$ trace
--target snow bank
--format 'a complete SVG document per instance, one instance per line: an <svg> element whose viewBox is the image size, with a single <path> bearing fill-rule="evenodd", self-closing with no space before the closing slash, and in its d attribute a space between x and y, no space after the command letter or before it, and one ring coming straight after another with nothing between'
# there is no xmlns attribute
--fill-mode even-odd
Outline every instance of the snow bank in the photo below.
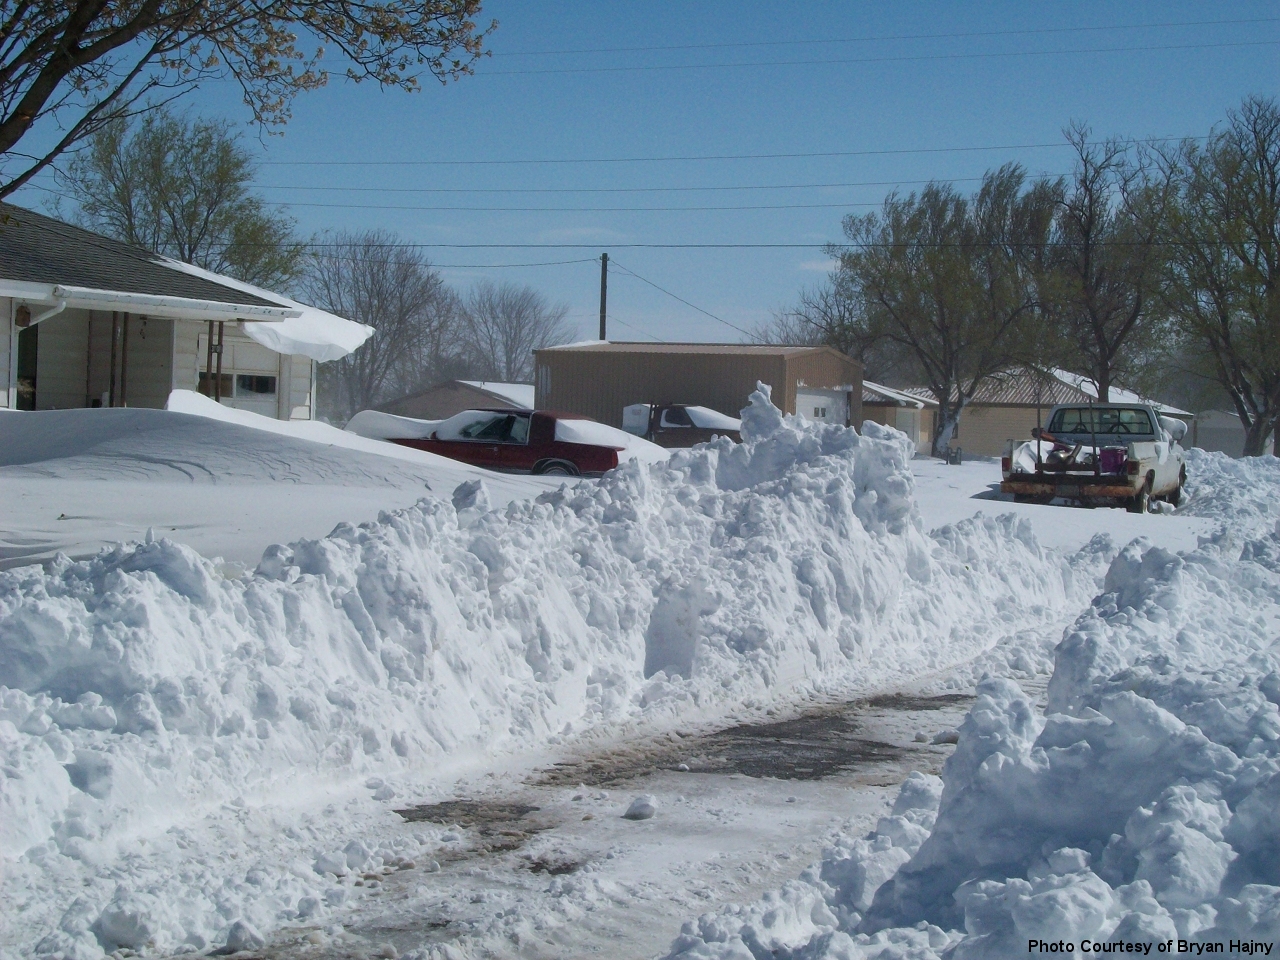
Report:
<svg viewBox="0 0 1280 960"><path fill-rule="evenodd" d="M1280 830L1274 813L1280 801L1280 694L1280 528L1260 530L1246 518L1280 496L1280 470L1264 459L1242 462L1200 454L1189 469L1201 511L1217 510L1233 526L1181 556L1136 540L1115 556L1099 595L1060 642L1043 715L1011 679L985 679L937 785L915 777L904 784L893 812L867 837L846 839L826 852L823 861L764 902L689 922L672 948L671 957L953 958L1027 957L1029 940L1073 943L1081 955L1109 943L1275 941L1280 935Z"/></svg>
<svg viewBox="0 0 1280 960"><path fill-rule="evenodd" d="M795 690L872 685L970 658L1005 634L1081 603L1093 580L1036 543L1025 520L977 517L926 535L912 504L911 442L898 431L867 424L866 434L781 415L762 387L743 414L743 445L719 439L652 466L631 462L603 477L492 510L484 481L462 483L449 501L432 499L358 527L341 525L326 539L269 547L253 575L234 576L184 546L164 540L119 545L90 560L0 572L0 850L5 866L0 946L4 956L96 957L119 946L146 953L205 948L325 915L352 893L351 873L408 860L417 848L390 827L389 800L422 793L468 763L636 717L654 724L714 716Z"/></svg>

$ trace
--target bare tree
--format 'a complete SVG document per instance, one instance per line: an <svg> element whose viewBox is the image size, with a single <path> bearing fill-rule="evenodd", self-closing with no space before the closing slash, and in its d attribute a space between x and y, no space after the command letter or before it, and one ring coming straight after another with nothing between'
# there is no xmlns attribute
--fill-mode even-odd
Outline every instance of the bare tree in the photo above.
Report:
<svg viewBox="0 0 1280 960"><path fill-rule="evenodd" d="M776 312L770 322L755 329L753 338L757 343L788 345L823 345L830 346L858 360L874 379L892 382L909 380L918 375L918 369L910 354L871 323L859 290L841 270L835 270L824 285L801 292L796 306Z"/></svg>
<svg viewBox="0 0 1280 960"><path fill-rule="evenodd" d="M1159 239L1164 217L1174 192L1172 178L1132 153L1124 141L1090 142L1088 129L1078 125L1065 132L1076 153L1075 169L1055 215L1051 262L1052 270L1044 273L1043 299L1049 314L1046 330L1057 343L1043 345L1064 363L1094 381L1099 399L1108 401L1110 388L1119 375L1133 380L1139 372L1139 360L1158 331L1161 316L1156 303L1162 267Z"/></svg>
<svg viewBox="0 0 1280 960"><path fill-rule="evenodd" d="M496 284L484 279L475 285L466 300L467 340L473 373L480 378L508 382L531 382L533 375L533 350L572 340L576 331L564 320L569 308L565 305L554 305L540 292L530 287L509 283Z"/></svg>
<svg viewBox="0 0 1280 960"><path fill-rule="evenodd" d="M459 300L418 250L404 246L394 234L381 229L358 233L339 233L315 250L302 284L303 296L324 309L375 327L375 334L351 355L320 367L321 404L326 415L345 421L357 412L433 381L437 367L458 351Z"/></svg>
<svg viewBox="0 0 1280 960"><path fill-rule="evenodd" d="M1023 339L1039 309L1037 278L1044 260L1059 185L1038 180L1028 188L1024 171L1015 164L987 174L976 196L964 197L950 184L933 183L905 198L892 193L879 213L847 216L843 225L849 245L830 249L839 259L847 288L865 307L866 333L889 340L911 355L940 404L933 453L942 456L965 409L983 382L1005 369L1023 353Z"/></svg>
<svg viewBox="0 0 1280 960"><path fill-rule="evenodd" d="M1172 315L1183 335L1210 358L1211 373L1230 398L1246 432L1245 455L1261 455L1268 435L1274 431L1273 452L1280 454L1280 306L1280 106L1274 98L1251 97L1228 115L1228 123L1201 145L1189 140L1166 158L1166 167L1176 178L1179 196L1168 223L1164 305Z"/></svg>
<svg viewBox="0 0 1280 960"><path fill-rule="evenodd" d="M210 79L234 80L256 122L268 125L286 122L294 95L323 86L330 75L323 67L327 43L343 59L347 78L413 90L425 73L444 81L471 72L485 34L472 20L480 12L480 0L419 0L414 3L355 0L89 0L25 0L0 4L0 198L7 196L66 151L110 121L145 110L149 94L170 100ZM311 53L299 49L300 40L317 42Z"/></svg>
<svg viewBox="0 0 1280 960"><path fill-rule="evenodd" d="M301 272L305 247L293 238L294 220L272 209L249 189L255 172L252 157L226 121L195 119L160 108L135 123L120 119L99 129L59 177L67 197L79 206L72 218L87 228L164 255L266 287L280 286Z"/></svg>

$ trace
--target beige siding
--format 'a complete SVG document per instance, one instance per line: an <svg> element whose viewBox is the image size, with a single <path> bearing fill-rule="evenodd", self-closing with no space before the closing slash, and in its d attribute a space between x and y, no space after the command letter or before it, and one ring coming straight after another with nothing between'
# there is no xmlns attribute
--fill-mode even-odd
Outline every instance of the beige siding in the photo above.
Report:
<svg viewBox="0 0 1280 960"><path fill-rule="evenodd" d="M1007 406L969 405L961 414L958 435L951 440L951 447L961 447L967 455L998 457L1002 455L1007 439L1024 440L1029 439L1031 429L1036 426L1036 408L1032 406ZM1041 421L1042 425L1049 411L1048 406L1041 408Z"/></svg>
<svg viewBox="0 0 1280 960"><path fill-rule="evenodd" d="M86 363L88 351L86 336L89 324L88 311L69 309L38 324L36 376L36 409L42 410L76 408L85 406Z"/></svg>
<svg viewBox="0 0 1280 960"><path fill-rule="evenodd" d="M14 335L13 318L14 302L8 298L0 298L0 408L9 408L13 402L10 395L11 357L11 342Z"/></svg>
<svg viewBox="0 0 1280 960"><path fill-rule="evenodd" d="M168 400L172 382L171 358L174 322L170 320L131 316L128 325L127 372L119 395L124 404L131 407L163 408Z"/></svg>

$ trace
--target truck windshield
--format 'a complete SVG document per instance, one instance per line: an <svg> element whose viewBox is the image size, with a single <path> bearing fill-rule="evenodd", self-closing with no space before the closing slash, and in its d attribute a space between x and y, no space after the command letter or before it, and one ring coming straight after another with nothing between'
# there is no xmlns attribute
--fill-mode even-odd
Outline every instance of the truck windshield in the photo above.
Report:
<svg viewBox="0 0 1280 960"><path fill-rule="evenodd" d="M1054 435L1062 434L1079 435L1085 434L1116 435L1139 434L1152 436L1155 432L1147 411L1138 408L1106 407L1060 408L1052 417L1048 432Z"/></svg>

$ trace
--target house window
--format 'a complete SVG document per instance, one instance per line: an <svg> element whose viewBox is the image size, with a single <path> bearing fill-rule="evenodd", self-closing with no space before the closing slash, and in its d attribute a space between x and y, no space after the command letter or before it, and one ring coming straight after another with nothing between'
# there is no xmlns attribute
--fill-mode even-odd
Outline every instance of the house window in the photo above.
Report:
<svg viewBox="0 0 1280 960"><path fill-rule="evenodd" d="M819 407L815 406L813 409L813 419L825 419L827 416L827 407Z"/></svg>
<svg viewBox="0 0 1280 960"><path fill-rule="evenodd" d="M265 399L276 396L277 391L277 380L275 376L251 374L236 374L223 372L220 379L220 396L224 399ZM213 396L212 384L219 378L217 374L210 375L204 371L199 371L199 391L208 396Z"/></svg>

